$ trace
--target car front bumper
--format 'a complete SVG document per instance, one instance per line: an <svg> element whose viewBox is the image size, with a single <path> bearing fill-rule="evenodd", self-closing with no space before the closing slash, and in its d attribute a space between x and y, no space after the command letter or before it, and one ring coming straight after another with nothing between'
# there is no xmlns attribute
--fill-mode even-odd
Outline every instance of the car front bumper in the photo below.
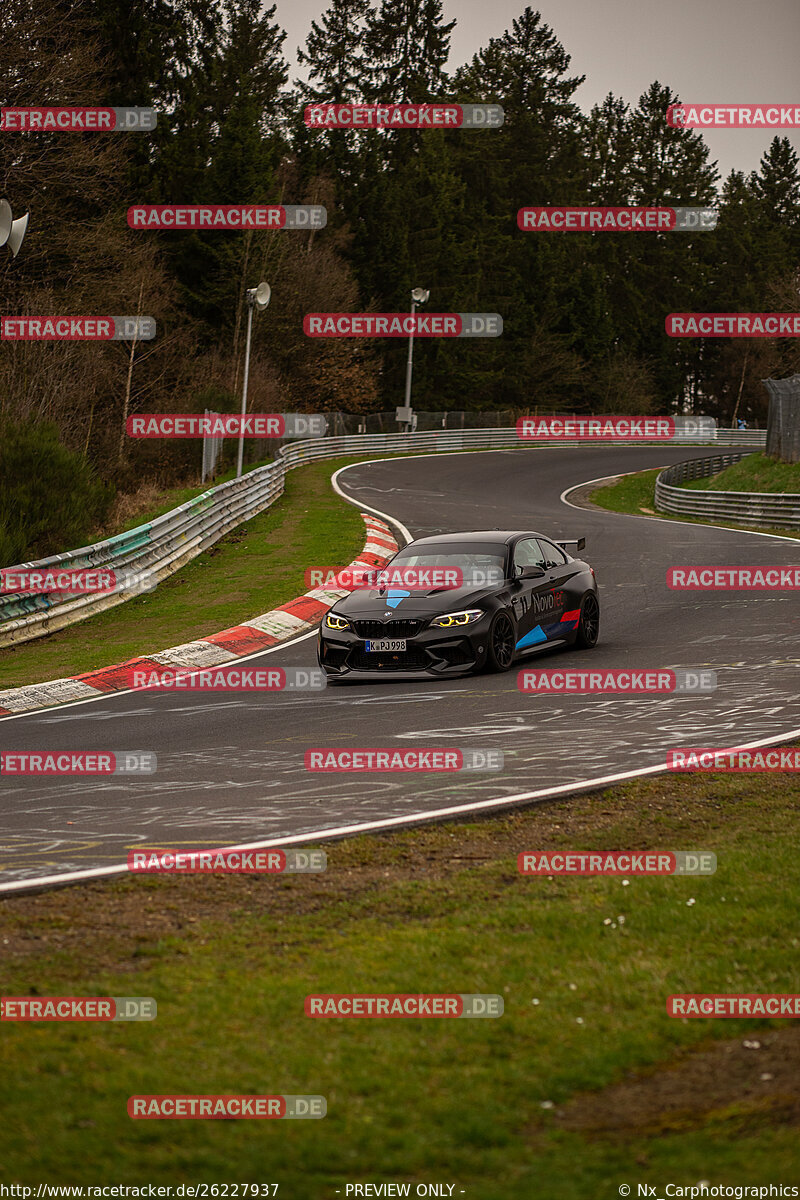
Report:
<svg viewBox="0 0 800 1200"><path fill-rule="evenodd" d="M366 639L348 630L337 631L321 628L318 637L318 662L330 677L350 675L384 675L402 673L423 673L435 676L450 676L466 674L479 669L486 663L489 621L488 614L475 623L473 630L469 631L466 626L449 629L429 627L406 639L407 651L387 652L366 652Z"/></svg>

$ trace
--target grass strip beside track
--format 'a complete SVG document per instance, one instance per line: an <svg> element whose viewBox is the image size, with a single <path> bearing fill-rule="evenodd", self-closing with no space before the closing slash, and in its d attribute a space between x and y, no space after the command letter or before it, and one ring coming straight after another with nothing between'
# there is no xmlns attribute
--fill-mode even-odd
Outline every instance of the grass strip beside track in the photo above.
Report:
<svg viewBox="0 0 800 1200"><path fill-rule="evenodd" d="M783 494L800 493L800 463L793 464L776 461L767 457L764 452L749 455L714 475L677 485L696 490L727 491Z"/></svg>
<svg viewBox="0 0 800 1200"><path fill-rule="evenodd" d="M792 1020L668 1019L665 998L673 992L796 992L799 973L798 777L699 775L645 781L479 823L452 824L328 845L329 873L317 876L139 877L0 901L4 995L154 995L159 1017L149 1024L3 1024L5 1116L0 1128L0 1155L8 1178L64 1183L270 1181L296 1200L316 1200L353 1181L452 1182L474 1200L514 1200L544 1192L552 1200L590 1200L618 1194L619 1184L714 1183L795 1182L800 1166L800 1037ZM516 872L516 854L524 849L712 850L719 858L716 876L698 878L524 878ZM317 1122L131 1121L125 1111L130 1094L173 1093L310 1093L328 1096L328 1117ZM499 992L506 1014L497 1020L310 1020L302 1012L308 992Z"/></svg>
<svg viewBox="0 0 800 1200"><path fill-rule="evenodd" d="M285 493L268 510L232 531L216 545L159 585L156 590L46 637L0 651L0 687L6 688L71 676L216 633L269 610L307 591L303 573L308 565L344 565L358 555L366 539L366 528L357 508L344 502L330 487L330 474L353 459L343 458L302 467L287 474ZM167 506L174 507L204 489L192 489Z"/></svg>
<svg viewBox="0 0 800 1200"><path fill-rule="evenodd" d="M132 511L126 516L117 520L111 529L97 534L97 540L130 530L152 521L198 496L236 478L235 467L221 473L214 479L198 485L177 487L166 490L143 489L143 493L149 502L144 504L140 502L141 492L123 498L123 512L132 507ZM274 458L267 458L243 467L244 475L269 464Z"/></svg>
<svg viewBox="0 0 800 1200"><path fill-rule="evenodd" d="M662 468L619 477L615 482L598 486L589 496L590 502L600 508L619 513L653 516L663 519L708 525L712 524L727 528L769 533L792 538L800 538L798 531L776 527L767 529L735 523L709 520L658 512L655 508L654 494L656 479Z"/></svg>

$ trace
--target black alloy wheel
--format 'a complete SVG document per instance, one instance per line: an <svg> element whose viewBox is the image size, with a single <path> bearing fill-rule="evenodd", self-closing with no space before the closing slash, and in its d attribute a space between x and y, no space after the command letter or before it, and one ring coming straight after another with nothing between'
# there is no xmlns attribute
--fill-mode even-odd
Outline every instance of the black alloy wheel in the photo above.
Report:
<svg viewBox="0 0 800 1200"><path fill-rule="evenodd" d="M592 592L588 592L583 599L575 643L577 647L585 649L593 648L597 643L599 635L600 612L599 605L596 595Z"/></svg>
<svg viewBox="0 0 800 1200"><path fill-rule="evenodd" d="M508 670L513 660L515 647L515 636L513 624L506 612L500 612L495 616L490 629L487 665L490 670L500 672Z"/></svg>

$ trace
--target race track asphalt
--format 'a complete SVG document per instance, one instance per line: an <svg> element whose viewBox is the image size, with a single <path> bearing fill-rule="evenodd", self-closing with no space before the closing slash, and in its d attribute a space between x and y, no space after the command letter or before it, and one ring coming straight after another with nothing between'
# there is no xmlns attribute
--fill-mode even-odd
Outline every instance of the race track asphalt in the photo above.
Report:
<svg viewBox="0 0 800 1200"><path fill-rule="evenodd" d="M4 777L0 791L0 888L123 865L131 848L201 848L286 839L312 843L358 826L374 827L483 803L486 811L589 785L592 781L660 767L669 747L741 745L765 739L788 740L800 727L800 603L796 592L676 592L666 588L666 570L674 564L796 565L799 542L736 531L572 507L559 498L564 490L582 482L716 453L713 448L635 446L586 448L559 447L405 458L357 464L339 475L339 486L356 502L402 521L414 536L476 528L531 528L555 538L587 537L583 555L596 569L602 603L601 642L594 651L550 650L527 661L543 667L712 669L719 683L713 694L674 696L535 696L517 691L517 671L457 680L389 680L294 694L127 693L0 721L2 750L150 750L159 756L156 775L99 779ZM503 772L478 774L311 774L303 767L306 748L341 747L480 747L504 751ZM316 666L314 636L257 656L271 666Z"/></svg>

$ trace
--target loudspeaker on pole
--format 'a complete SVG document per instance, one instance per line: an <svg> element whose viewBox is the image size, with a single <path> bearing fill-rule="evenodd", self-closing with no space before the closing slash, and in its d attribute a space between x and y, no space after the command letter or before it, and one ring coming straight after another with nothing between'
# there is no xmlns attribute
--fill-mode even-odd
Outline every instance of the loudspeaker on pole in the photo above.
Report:
<svg viewBox="0 0 800 1200"><path fill-rule="evenodd" d="M0 246L7 245L13 257L17 256L27 229L29 214L17 219L13 219L11 207L7 200L0 198Z"/></svg>

